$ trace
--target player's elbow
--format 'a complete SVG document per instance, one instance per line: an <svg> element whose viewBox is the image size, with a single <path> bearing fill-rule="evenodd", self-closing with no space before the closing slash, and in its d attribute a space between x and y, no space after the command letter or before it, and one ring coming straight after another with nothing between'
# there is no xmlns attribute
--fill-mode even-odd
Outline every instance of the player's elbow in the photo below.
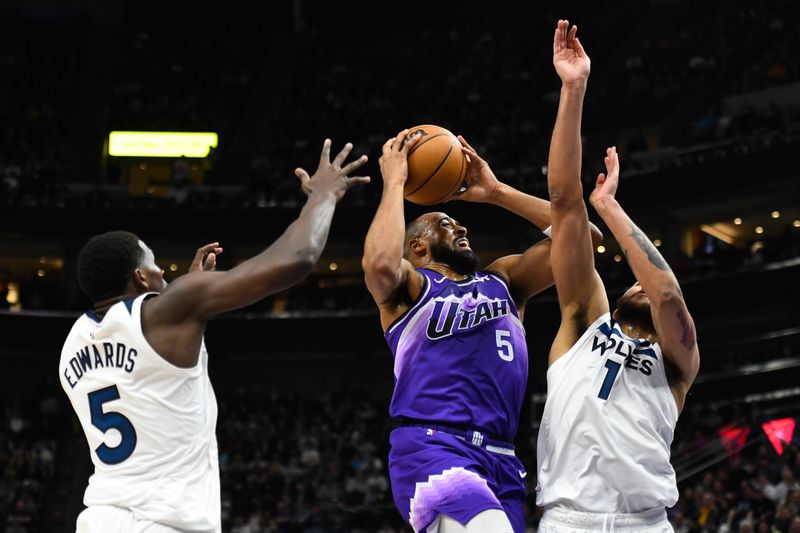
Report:
<svg viewBox="0 0 800 533"><path fill-rule="evenodd" d="M580 206L583 202L582 196L580 191L572 191L551 187L549 190L549 195L551 211L562 212L572 210Z"/></svg>
<svg viewBox="0 0 800 533"><path fill-rule="evenodd" d="M669 308L677 306L684 306L684 298L679 286L674 283L667 282L655 292L650 294L650 297L659 308Z"/></svg>
<svg viewBox="0 0 800 533"><path fill-rule="evenodd" d="M365 255L362 258L362 268L366 275L374 277L384 277L388 275L394 275L398 269L400 261L383 254Z"/></svg>
<svg viewBox="0 0 800 533"><path fill-rule="evenodd" d="M599 245L603 242L604 236L600 229L592 223L590 223L590 231L593 247L597 247Z"/></svg>
<svg viewBox="0 0 800 533"><path fill-rule="evenodd" d="M318 253L310 247L297 250L293 253L288 255L285 262L279 270L282 272L284 277L288 279L290 283L295 283L306 277L312 270L318 259Z"/></svg>

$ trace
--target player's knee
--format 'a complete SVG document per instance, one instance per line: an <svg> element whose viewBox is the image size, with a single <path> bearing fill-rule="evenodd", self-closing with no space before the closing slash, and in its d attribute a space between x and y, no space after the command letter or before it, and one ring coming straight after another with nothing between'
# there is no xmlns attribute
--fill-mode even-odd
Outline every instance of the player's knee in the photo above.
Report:
<svg viewBox="0 0 800 533"><path fill-rule="evenodd" d="M440 515L438 519L427 529L427 533L514 533L510 522L505 512L499 509L490 509L479 513L474 517L465 525L446 515Z"/></svg>

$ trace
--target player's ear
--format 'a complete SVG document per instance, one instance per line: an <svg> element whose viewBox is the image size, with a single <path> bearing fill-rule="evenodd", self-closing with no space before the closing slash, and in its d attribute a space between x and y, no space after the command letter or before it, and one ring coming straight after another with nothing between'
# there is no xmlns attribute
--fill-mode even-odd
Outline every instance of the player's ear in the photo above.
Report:
<svg viewBox="0 0 800 533"><path fill-rule="evenodd" d="M419 237L414 237L409 243L409 248L415 253L420 254L424 254L427 248L427 244L424 240Z"/></svg>
<svg viewBox="0 0 800 533"><path fill-rule="evenodd" d="M142 291L146 291L150 288L146 277L141 269L138 268L133 271L131 281L133 285L137 290L137 292Z"/></svg>
<svg viewBox="0 0 800 533"><path fill-rule="evenodd" d="M612 314L612 317L614 321L618 321L618 308L614 310Z"/></svg>

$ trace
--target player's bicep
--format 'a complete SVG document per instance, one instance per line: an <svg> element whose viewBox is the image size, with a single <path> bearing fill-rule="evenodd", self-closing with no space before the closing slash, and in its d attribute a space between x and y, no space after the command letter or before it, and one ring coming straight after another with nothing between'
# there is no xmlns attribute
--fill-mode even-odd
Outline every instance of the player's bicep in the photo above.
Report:
<svg viewBox="0 0 800 533"><path fill-rule="evenodd" d="M550 259L562 314L567 309L575 307L585 308L591 301L596 292L599 279L595 274L594 254L585 204L581 202L570 209L551 209L551 215L553 226Z"/></svg>
<svg viewBox="0 0 800 533"><path fill-rule="evenodd" d="M252 260L244 263L229 271L205 272L194 272L181 277L167 287L158 300L158 305L165 320L176 322L192 317L200 321L204 321L216 315L253 304L296 283L307 273L307 269L289 261L276 257L261 257L257 263Z"/></svg>
<svg viewBox="0 0 800 533"><path fill-rule="evenodd" d="M524 253L506 256L498 259L488 266L486 270L497 272L507 279L513 296L518 306L523 304L531 297L553 285L554 281L550 259L551 239L545 239L528 248Z"/></svg>
<svg viewBox="0 0 800 533"><path fill-rule="evenodd" d="M401 259L398 267L364 265L365 281L368 289L376 303L380 306L391 302L397 299L399 291L410 281L413 286L415 280L411 273L416 273L413 266L407 259ZM418 294L421 283L416 284ZM412 286L408 286L410 292L415 288Z"/></svg>
<svg viewBox="0 0 800 533"><path fill-rule="evenodd" d="M664 356L673 366L679 370L681 380L687 385L691 385L699 370L699 352L695 325L682 297L679 293L665 295L662 299L651 304L654 324Z"/></svg>

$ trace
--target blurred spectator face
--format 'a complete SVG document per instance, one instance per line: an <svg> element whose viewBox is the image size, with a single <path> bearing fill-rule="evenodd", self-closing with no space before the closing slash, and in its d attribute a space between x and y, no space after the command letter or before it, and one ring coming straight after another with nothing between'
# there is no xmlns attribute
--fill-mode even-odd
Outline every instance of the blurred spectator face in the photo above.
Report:
<svg viewBox="0 0 800 533"><path fill-rule="evenodd" d="M715 499L713 494L709 492L705 492L703 496L702 503L702 507L707 508L709 508L714 507L715 503Z"/></svg>
<svg viewBox="0 0 800 533"><path fill-rule="evenodd" d="M748 522L746 521L742 521L739 526L738 532L741 533L753 533L753 529L752 525Z"/></svg>
<svg viewBox="0 0 800 533"><path fill-rule="evenodd" d="M800 516L795 516L791 523L789 530L789 533L800 533Z"/></svg>

